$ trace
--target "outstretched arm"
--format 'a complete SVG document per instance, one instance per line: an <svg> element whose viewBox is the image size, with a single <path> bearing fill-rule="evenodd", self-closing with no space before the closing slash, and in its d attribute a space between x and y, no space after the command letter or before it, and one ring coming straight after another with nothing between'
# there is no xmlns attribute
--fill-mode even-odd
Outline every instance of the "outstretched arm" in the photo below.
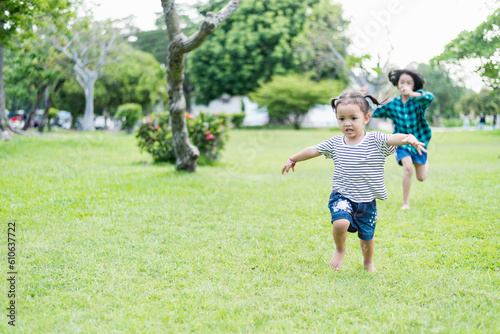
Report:
<svg viewBox="0 0 500 334"><path fill-rule="evenodd" d="M317 146L311 146L291 156L285 164L282 169L282 174L284 174L286 170L287 174L291 168L293 172L294 171L294 167L297 162L304 161L321 155L321 154L316 147Z"/></svg>
<svg viewBox="0 0 500 334"><path fill-rule="evenodd" d="M418 141L414 135L410 134L391 134L387 140L387 145L392 146L400 146L404 145L409 144L415 148L419 154L420 156L422 151L426 153L428 152L425 148L425 144L421 142Z"/></svg>

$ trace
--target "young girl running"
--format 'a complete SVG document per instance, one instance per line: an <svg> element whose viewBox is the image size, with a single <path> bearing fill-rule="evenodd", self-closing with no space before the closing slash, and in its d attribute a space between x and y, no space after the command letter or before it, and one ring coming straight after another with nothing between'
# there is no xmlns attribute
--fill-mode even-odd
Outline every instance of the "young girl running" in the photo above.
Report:
<svg viewBox="0 0 500 334"><path fill-rule="evenodd" d="M404 69L391 71L388 76L391 83L398 88L401 93L399 97L394 98L391 102L376 109L371 117L384 118L388 118L392 120L394 124L394 133L411 133L416 136L427 146L431 138L431 129L425 118L425 113L434 98L434 94L422 90L425 81L420 73L412 70ZM398 163L404 167L403 182L403 201L401 209L410 209L409 197L414 167L418 181L423 181L427 178L428 171L427 154L425 153L420 155L415 148L409 145L396 148L396 159Z"/></svg>
<svg viewBox="0 0 500 334"><path fill-rule="evenodd" d="M307 148L291 156L282 169L282 174L294 168L297 162L307 160L322 155L333 160L335 167L333 178L333 186L328 205L331 213L331 220L333 227L333 233L336 249L330 263L333 269L340 270L345 253L345 243L347 232L358 233L360 244L364 259L364 266L367 271L372 272L376 271L373 261L374 243L373 237L377 218L376 199L385 200L387 196L384 181L384 170L385 158L396 150L394 146L409 144L419 152L426 152L424 144L420 142L411 134L386 134L378 132L372 132L366 133L363 129L370 119L368 98L376 105L381 105L372 95L364 96L356 92L345 92L339 97L330 101L341 131L345 135L332 137L322 143Z"/></svg>

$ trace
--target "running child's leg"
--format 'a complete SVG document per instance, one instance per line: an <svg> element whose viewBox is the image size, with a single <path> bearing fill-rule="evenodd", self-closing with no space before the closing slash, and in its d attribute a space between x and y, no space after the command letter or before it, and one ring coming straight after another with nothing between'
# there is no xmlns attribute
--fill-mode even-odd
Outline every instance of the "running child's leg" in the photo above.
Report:
<svg viewBox="0 0 500 334"><path fill-rule="evenodd" d="M345 243L347 235L347 230L350 224L349 220L345 219L339 219L334 221L333 222L333 232L332 232L334 240L336 247L336 249L332 258L330 262L331 267L336 270L340 270L345 254L346 246L345 248Z"/></svg>
<svg viewBox="0 0 500 334"><path fill-rule="evenodd" d="M413 173L413 163L411 157L407 156L400 160L402 164L404 169L403 182L403 203L401 208L402 210L411 208L410 207L409 198L412 179Z"/></svg>
<svg viewBox="0 0 500 334"><path fill-rule="evenodd" d="M422 181L423 181L426 179L428 172L429 167L427 161L424 165L416 164L415 165L416 174L417 180Z"/></svg>
<svg viewBox="0 0 500 334"><path fill-rule="evenodd" d="M360 240L360 245L363 255L364 261L364 265L365 269L369 272L373 272L377 271L373 263L374 244L374 240L373 238L369 241L365 241L361 239Z"/></svg>

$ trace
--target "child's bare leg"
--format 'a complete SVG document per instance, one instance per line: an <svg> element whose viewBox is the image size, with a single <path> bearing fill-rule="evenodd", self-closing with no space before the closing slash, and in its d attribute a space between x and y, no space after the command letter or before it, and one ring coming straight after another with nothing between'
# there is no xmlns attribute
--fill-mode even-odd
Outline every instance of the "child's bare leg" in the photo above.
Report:
<svg viewBox="0 0 500 334"><path fill-rule="evenodd" d="M373 238L369 241L365 241L360 239L360 244L363 255L364 261L364 265L365 269L369 272L373 272L377 271L373 263L374 244L374 240Z"/></svg>
<svg viewBox="0 0 500 334"><path fill-rule="evenodd" d="M429 166L428 168L428 163L427 161L424 165L416 164L415 165L416 174L417 180L422 181L423 181L426 179L428 172Z"/></svg>
<svg viewBox="0 0 500 334"><path fill-rule="evenodd" d="M409 198L412 179L413 173L413 165L411 157L407 156L402 159L401 162L403 165L404 170L403 181L403 203L401 208L402 210L409 209L410 207Z"/></svg>
<svg viewBox="0 0 500 334"><path fill-rule="evenodd" d="M333 222L333 236L336 247L336 249L332 258L330 262L331 267L336 270L340 270L345 254L345 243L347 235L347 230L350 224L349 220L345 219L339 219L334 221Z"/></svg>

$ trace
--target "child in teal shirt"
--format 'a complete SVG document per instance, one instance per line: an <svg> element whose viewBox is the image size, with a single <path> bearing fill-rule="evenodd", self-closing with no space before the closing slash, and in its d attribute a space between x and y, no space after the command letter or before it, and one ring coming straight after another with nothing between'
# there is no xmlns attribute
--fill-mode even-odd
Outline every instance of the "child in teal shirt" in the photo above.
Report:
<svg viewBox="0 0 500 334"><path fill-rule="evenodd" d="M427 146L431 138L431 130L429 125L425 118L425 113L434 98L434 94L422 90L425 81L420 73L408 69L392 70L388 76L391 83L400 90L401 95L395 98L390 102L377 108L371 117L384 118L388 118L392 120L394 124L394 133L411 133ZM409 197L413 172L415 168L417 180L422 181L426 179L428 172L427 154L419 155L412 145L406 145L397 148L396 153L396 158L399 164L404 167L403 186L403 201L401 209L410 209Z"/></svg>

